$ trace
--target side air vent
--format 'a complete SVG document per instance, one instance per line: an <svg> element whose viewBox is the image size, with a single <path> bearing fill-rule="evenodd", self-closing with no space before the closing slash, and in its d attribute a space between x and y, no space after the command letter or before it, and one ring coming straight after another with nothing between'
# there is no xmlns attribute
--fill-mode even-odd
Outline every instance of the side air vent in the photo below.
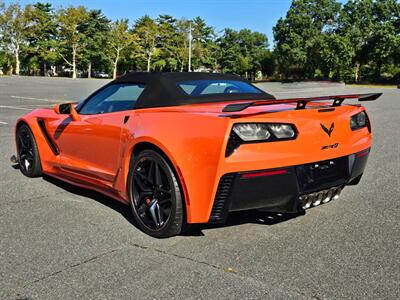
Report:
<svg viewBox="0 0 400 300"><path fill-rule="evenodd" d="M212 223L217 223L224 222L229 210L229 198L231 190L232 183L235 175L234 173L229 173L231 174L226 174L221 177L216 194L212 210L210 215L209 222Z"/></svg>
<svg viewBox="0 0 400 300"><path fill-rule="evenodd" d="M239 147L242 141L238 135L232 130L228 141L225 153L225 157L229 157L234 151L236 149Z"/></svg>
<svg viewBox="0 0 400 300"><path fill-rule="evenodd" d="M55 144L50 136L47 131L45 123L43 119L38 119L37 121L40 129L47 143L54 155L59 155L59 150L56 144Z"/></svg>
<svg viewBox="0 0 400 300"><path fill-rule="evenodd" d="M368 116L366 113L366 125L368 129L369 133L371 133L371 124Z"/></svg>

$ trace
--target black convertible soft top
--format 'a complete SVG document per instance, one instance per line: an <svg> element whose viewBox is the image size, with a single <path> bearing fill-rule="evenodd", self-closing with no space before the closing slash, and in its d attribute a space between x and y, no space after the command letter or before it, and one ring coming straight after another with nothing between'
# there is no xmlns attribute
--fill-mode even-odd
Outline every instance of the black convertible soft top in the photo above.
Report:
<svg viewBox="0 0 400 300"><path fill-rule="evenodd" d="M187 72L134 72L121 76L109 84L124 83L141 83L145 85L145 88L139 97L134 108L141 108L160 107L215 102L238 100L261 100L275 99L273 96L255 87L260 92L254 93L230 93L208 94L192 96L184 92L179 86L180 83L199 80L231 80L243 82L250 84L250 82L236 75L211 73Z"/></svg>

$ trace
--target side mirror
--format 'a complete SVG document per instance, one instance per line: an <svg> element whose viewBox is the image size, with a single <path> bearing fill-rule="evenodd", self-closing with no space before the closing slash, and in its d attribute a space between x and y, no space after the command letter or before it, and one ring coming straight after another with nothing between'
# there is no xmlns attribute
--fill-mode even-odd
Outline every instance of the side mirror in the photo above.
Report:
<svg viewBox="0 0 400 300"><path fill-rule="evenodd" d="M79 115L77 112L73 103L63 103L61 104L56 104L54 107L54 109L55 113L60 114L65 114L70 115L71 119L74 121L79 121L80 119Z"/></svg>

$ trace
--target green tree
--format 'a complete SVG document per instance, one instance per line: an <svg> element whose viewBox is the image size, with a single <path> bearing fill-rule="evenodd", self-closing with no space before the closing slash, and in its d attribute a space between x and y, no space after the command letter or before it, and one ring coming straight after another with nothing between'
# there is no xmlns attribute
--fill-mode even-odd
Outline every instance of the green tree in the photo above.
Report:
<svg viewBox="0 0 400 300"><path fill-rule="evenodd" d="M374 20L372 33L370 37L367 41L370 49L369 54L370 59L374 62L376 73L379 79L381 76L383 64L392 64L399 60L396 57L400 43L400 2L393 0L377 0L373 2L373 16Z"/></svg>
<svg viewBox="0 0 400 300"><path fill-rule="evenodd" d="M189 56L189 39L190 21L186 19L182 19L177 22L176 30L176 34L174 40L174 45L173 54L177 62L178 70L183 72L186 66L188 66Z"/></svg>
<svg viewBox="0 0 400 300"><path fill-rule="evenodd" d="M360 76L359 73L363 65L374 65L376 77L380 77L382 67L384 64L395 63L398 56L400 28L400 4L395 0L349 0L343 7L340 17L337 33L341 35L347 35L355 52L355 56L353 60L354 80L358 81Z"/></svg>
<svg viewBox="0 0 400 300"><path fill-rule="evenodd" d="M146 15L138 19L135 23L133 31L138 37L138 43L141 50L141 54L139 57L145 58L146 62L146 68L149 73L151 69L151 63L157 53L157 47L159 40L160 33L159 30L158 25L155 20Z"/></svg>
<svg viewBox="0 0 400 300"><path fill-rule="evenodd" d="M27 38L29 42L28 51L31 56L37 59L38 62L41 66L42 75L46 75L48 64L52 64L57 60L57 56L54 50L57 45L56 37L57 31L54 11L51 4L37 2L28 12L28 17L30 20L28 28L26 28Z"/></svg>
<svg viewBox="0 0 400 300"><path fill-rule="evenodd" d="M126 49L134 43L135 39L134 34L128 31L128 19L121 19L123 20L118 20L111 24L111 29L109 39L109 49L108 53L113 65L113 76L114 80L117 76L118 68L118 63L121 57L121 52Z"/></svg>
<svg viewBox="0 0 400 300"><path fill-rule="evenodd" d="M347 35L349 38L355 52L355 56L353 61L354 71L354 79L357 83L359 79L359 74L361 66L368 63L368 54L369 50L366 42L373 30L373 12L372 1L349 0L343 7L339 19L339 25L337 31L338 35Z"/></svg>
<svg viewBox="0 0 400 300"><path fill-rule="evenodd" d="M177 70L178 61L175 56L177 48L176 42L178 33L177 32L177 19L169 15L160 15L156 21L158 23L159 35L159 39L158 46L161 50L159 55L158 64L160 66L164 65L165 68L169 70Z"/></svg>
<svg viewBox="0 0 400 300"><path fill-rule="evenodd" d="M237 31L230 29L225 29L223 36L219 38L218 43L220 50L220 55L218 59L219 64L224 72L234 73L245 76L255 78L256 71L262 71L262 61L269 52L268 47L268 41L266 35L258 32L253 32L248 29L244 29Z"/></svg>
<svg viewBox="0 0 400 300"><path fill-rule="evenodd" d="M391 24L387 23L386 24L378 26L374 32L369 40L369 44L370 48L369 56L373 62L375 66L377 76L380 78L382 74L382 65L387 64L393 63L397 60L396 57L397 53L400 46L400 38L399 34L395 34L395 28Z"/></svg>
<svg viewBox="0 0 400 300"><path fill-rule="evenodd" d="M156 21L158 27L157 50L157 59L152 66L156 69L161 69L166 68L170 70L178 70L182 71L188 66L189 54L189 32L191 26L192 32L192 63L193 69L203 66L212 67L216 64L213 51L215 50L215 36L214 29L206 24L204 20L199 17L192 20L183 19L177 20L171 16L167 15L160 15ZM162 67L164 68L157 68L157 66Z"/></svg>
<svg viewBox="0 0 400 300"><path fill-rule="evenodd" d="M320 51L324 33L331 31L336 27L341 5L335 0L293 0L285 18L280 18L273 29L275 42L276 42L275 53L280 67L280 71L287 77L293 76L304 77L311 77L320 64Z"/></svg>
<svg viewBox="0 0 400 300"><path fill-rule="evenodd" d="M7 52L0 50L0 75L7 74L11 75L12 71L12 65L13 63L12 58Z"/></svg>
<svg viewBox="0 0 400 300"><path fill-rule="evenodd" d="M83 30L85 21L86 23L89 17L86 8L82 6L74 7L70 7L59 10L58 21L58 34L59 44L58 53L62 58L72 69L72 77L74 80L77 76L77 61L79 56L86 46L87 44L86 37Z"/></svg>
<svg viewBox="0 0 400 300"><path fill-rule="evenodd" d="M193 43L192 41L193 55L192 62L193 70L203 65L208 67L212 67L215 63L212 56L215 45L214 41L215 39L215 33L212 27L207 25L203 19L197 16L192 22L192 33Z"/></svg>
<svg viewBox="0 0 400 300"><path fill-rule="evenodd" d="M262 74L266 75L267 76L271 76L274 74L276 67L276 60L273 52L269 51L265 51L265 52L262 56L260 61Z"/></svg>
<svg viewBox="0 0 400 300"><path fill-rule="evenodd" d="M2 38L2 46L7 52L12 54L14 58L15 62L15 74L18 75L20 74L20 57L21 47L27 43L27 31L26 29L29 25L30 20L28 16L31 8L30 6L26 6L24 9L17 3L11 3L8 7L4 3L0 5L0 35Z"/></svg>
<svg viewBox="0 0 400 300"><path fill-rule="evenodd" d="M96 68L102 68L108 60L107 55L105 49L108 39L113 37L109 35L110 31L110 20L106 17L104 15L101 10L92 10L88 12L88 17L86 21L80 25L79 29L85 36L86 41L85 42L86 46L83 50L83 59L87 66L88 79L91 77L93 63Z"/></svg>
<svg viewBox="0 0 400 300"><path fill-rule="evenodd" d="M324 35L321 47L321 64L323 68L328 71L329 77L339 80L343 80L348 78L348 74L350 69L351 71L352 62L355 56L355 51L353 46L348 36L333 33Z"/></svg>

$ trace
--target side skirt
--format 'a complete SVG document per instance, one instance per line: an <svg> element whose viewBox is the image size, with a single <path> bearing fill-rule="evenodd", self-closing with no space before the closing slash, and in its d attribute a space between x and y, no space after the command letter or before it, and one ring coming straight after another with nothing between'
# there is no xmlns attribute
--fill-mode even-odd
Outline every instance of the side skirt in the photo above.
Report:
<svg viewBox="0 0 400 300"><path fill-rule="evenodd" d="M103 188L89 182L83 181L85 182L83 182L65 174L64 173L60 174L45 172L44 174L62 181L75 186L82 188L87 189L98 192L120 202L124 204L129 205L129 202L121 197L116 191L110 188L106 187Z"/></svg>

